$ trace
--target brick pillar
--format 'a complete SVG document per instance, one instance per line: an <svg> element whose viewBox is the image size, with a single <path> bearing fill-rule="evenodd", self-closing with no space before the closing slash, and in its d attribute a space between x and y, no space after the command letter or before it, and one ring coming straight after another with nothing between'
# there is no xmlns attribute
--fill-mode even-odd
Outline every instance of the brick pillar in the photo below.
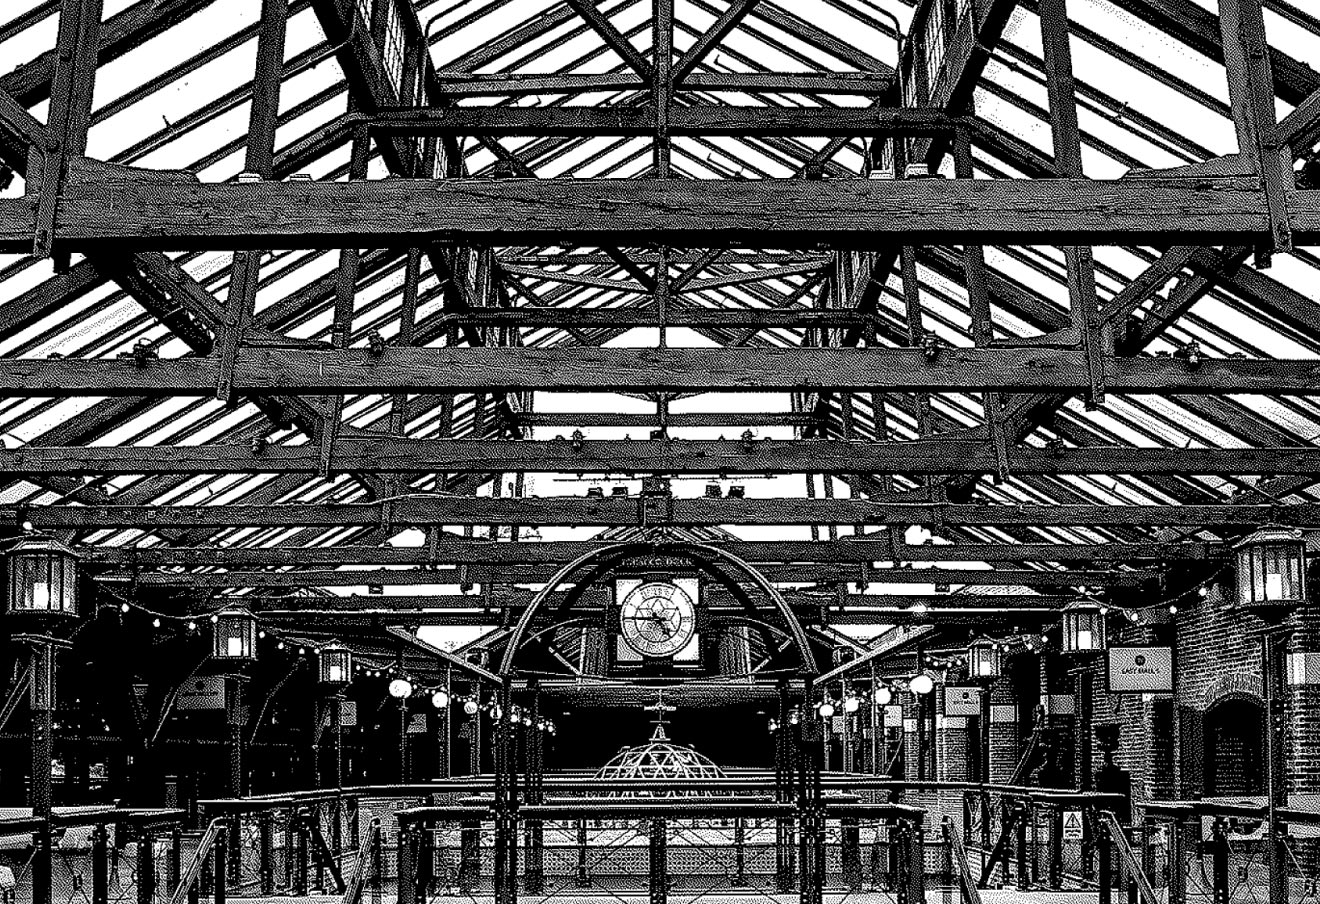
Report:
<svg viewBox="0 0 1320 904"><path fill-rule="evenodd" d="M1072 678L1068 673L1068 663L1060 654L1046 650L1040 657L1040 699L1044 708L1046 732L1045 739L1047 746L1041 772L1041 785L1054 787L1065 787L1071 785L1075 726L1075 697L1072 693Z"/></svg>
<svg viewBox="0 0 1320 904"><path fill-rule="evenodd" d="M974 741L975 719L965 716L951 716L944 713L945 706L944 687L936 688L937 723L936 743L937 779L942 782L967 782L973 778L972 755L976 748ZM962 818L963 791L942 791L938 796L941 815L948 815L956 826Z"/></svg>
<svg viewBox="0 0 1320 904"><path fill-rule="evenodd" d="M1023 738L1021 729L1022 709L1012 679L1006 675L993 683L990 688L988 779L990 783L1005 784L1010 782L1020 758Z"/></svg>
<svg viewBox="0 0 1320 904"><path fill-rule="evenodd" d="M919 745L920 732L919 717L920 710L917 696L908 692L902 692L899 696L903 711L904 778L908 781L917 781L922 775L919 765L921 761L921 753Z"/></svg>
<svg viewBox="0 0 1320 904"><path fill-rule="evenodd" d="M1285 787L1290 795L1320 795L1320 602L1307 604L1292 616L1290 623L1294 629L1287 642L1285 665L1286 694ZM1309 839L1296 839L1292 848L1304 870L1313 874L1320 865L1320 841Z"/></svg>
<svg viewBox="0 0 1320 904"><path fill-rule="evenodd" d="M1286 675L1287 735L1285 749L1288 755L1286 781L1289 794L1320 794L1320 604L1308 603L1291 618L1290 623L1294 629L1288 640L1286 651Z"/></svg>

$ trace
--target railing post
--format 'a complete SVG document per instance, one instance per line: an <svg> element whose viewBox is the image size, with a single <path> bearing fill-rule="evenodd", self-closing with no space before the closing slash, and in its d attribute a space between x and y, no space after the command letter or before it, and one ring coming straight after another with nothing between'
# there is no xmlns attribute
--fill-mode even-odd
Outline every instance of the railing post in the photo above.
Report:
<svg viewBox="0 0 1320 904"><path fill-rule="evenodd" d="M274 894L275 876L273 837L273 813L269 810L263 810L259 815L259 831L260 885L262 894Z"/></svg>
<svg viewBox="0 0 1320 904"><path fill-rule="evenodd" d="M794 822L792 817L778 817L776 821L776 890L783 895L792 891L795 882L796 864L794 834Z"/></svg>
<svg viewBox="0 0 1320 904"><path fill-rule="evenodd" d="M414 863L415 877L416 899L424 904L433 881L435 852L433 842L433 834L425 823L417 823L413 830L416 854Z"/></svg>
<svg viewBox="0 0 1320 904"><path fill-rule="evenodd" d="M1212 874L1213 904L1229 904L1229 852L1227 824L1223 817L1216 817L1213 824L1211 845L1212 861Z"/></svg>
<svg viewBox="0 0 1320 904"><path fill-rule="evenodd" d="M369 829L373 834L371 849L371 860L370 885L372 896L372 904L381 904L382 892L382 883L384 871L383 836L383 830L377 824L373 830Z"/></svg>
<svg viewBox="0 0 1320 904"><path fill-rule="evenodd" d="M458 886L461 894L471 895L479 882L480 860L480 834L481 828L479 820L465 820L460 825L460 856L458 874Z"/></svg>
<svg viewBox="0 0 1320 904"><path fill-rule="evenodd" d="M212 850L213 868L213 888L215 904L225 904L227 888L228 842L228 832L226 827L222 826L217 831L215 842Z"/></svg>
<svg viewBox="0 0 1320 904"><path fill-rule="evenodd" d="M92 872L92 895L91 904L108 904L109 856L109 834L106 824L100 822L93 828L92 837L91 862Z"/></svg>
<svg viewBox="0 0 1320 904"><path fill-rule="evenodd" d="M735 872L732 882L733 887L744 887L748 885L746 874L746 821L744 817L737 817L734 821L734 830L733 835L735 858ZM858 867L860 883L860 861Z"/></svg>
<svg viewBox="0 0 1320 904"><path fill-rule="evenodd" d="M577 823L577 860L576 883L577 887L587 887L592 883L588 870L588 839L587 824L585 819L579 819Z"/></svg>
<svg viewBox="0 0 1320 904"><path fill-rule="evenodd" d="M233 815L227 838L229 859L227 877L230 890L237 890L241 885L242 855L242 812L236 810Z"/></svg>
<svg viewBox="0 0 1320 904"><path fill-rule="evenodd" d="M34 851L31 870L31 877L33 904L50 904L52 897L52 833L49 816L47 816L44 825L34 833Z"/></svg>
<svg viewBox="0 0 1320 904"><path fill-rule="evenodd" d="M940 847L941 865L941 883L945 889L943 898L946 904L951 904L953 887L955 883L953 844L952 836L954 829L951 821L946 814L941 821L941 843Z"/></svg>
<svg viewBox="0 0 1320 904"><path fill-rule="evenodd" d="M844 880L850 892L860 892L862 887L862 873L860 851L860 825L857 817L846 817L841 820L842 845L841 850L841 865Z"/></svg>
<svg viewBox="0 0 1320 904"><path fill-rule="evenodd" d="M1113 874L1112 876L1114 842L1111 836L1111 823L1107 820L1102 820L1097 835L1098 868L1097 873L1099 893L1098 899L1100 904L1112 904Z"/></svg>
<svg viewBox="0 0 1320 904"><path fill-rule="evenodd" d="M888 825L882 826L877 824L873 830L869 861L871 880L870 886L872 890L889 890L893 888L890 874L891 864L888 850L890 846L888 838L892 831L892 827ZM885 840L882 844L882 833Z"/></svg>
<svg viewBox="0 0 1320 904"><path fill-rule="evenodd" d="M309 895L309 832L307 822L307 815L305 810L297 810L294 816L295 822L295 832L297 841L295 890L296 894L304 896Z"/></svg>
<svg viewBox="0 0 1320 904"><path fill-rule="evenodd" d="M540 893L544 887L543 871L544 867L543 840L543 821L538 819L527 819L524 824L524 843L527 850L524 868L524 888L530 893Z"/></svg>
<svg viewBox="0 0 1320 904"><path fill-rule="evenodd" d="M913 904L911 897L911 882L909 877L910 859L906 854L906 850L910 843L911 827L908 819L900 819L890 832L890 864L891 886L895 895L895 904Z"/></svg>
<svg viewBox="0 0 1320 904"><path fill-rule="evenodd" d="M1015 833L1017 882L1019 890L1028 890L1031 886L1031 875L1028 865L1028 828L1027 824L1030 817L1030 811L1025 801L1017 800L1013 804L1016 814Z"/></svg>
<svg viewBox="0 0 1320 904"><path fill-rule="evenodd" d="M296 877L296 852L297 810L291 806L286 813L284 828L284 874L283 889L293 889Z"/></svg>
<svg viewBox="0 0 1320 904"><path fill-rule="evenodd" d="M912 884L910 899L911 904L925 904L926 899L925 892L926 888L925 875L925 828L921 816L913 818L913 828L909 837L909 847L907 855L911 862L909 870L909 878Z"/></svg>
<svg viewBox="0 0 1320 904"><path fill-rule="evenodd" d="M320 828L324 803L318 801L313 803L307 811L308 834L309 848L315 834ZM325 892L325 868L322 858L315 856L315 883L313 888L318 894Z"/></svg>
<svg viewBox="0 0 1320 904"><path fill-rule="evenodd" d="M333 800L331 806L332 817L331 836L330 842L332 855L338 863L343 857L343 828L344 806L342 796L337 794Z"/></svg>
<svg viewBox="0 0 1320 904"><path fill-rule="evenodd" d="M650 823L649 854L649 904L666 904L668 887L667 864L667 821L663 818L653 818Z"/></svg>
<svg viewBox="0 0 1320 904"><path fill-rule="evenodd" d="M181 881L182 867L182 830L180 824L176 823L171 827L170 838L170 845L167 868L168 885L171 895Z"/></svg>
<svg viewBox="0 0 1320 904"><path fill-rule="evenodd" d="M1049 818L1049 849L1048 888L1056 891L1062 889L1063 869L1063 820L1064 814L1062 805L1055 805L1048 808Z"/></svg>
<svg viewBox="0 0 1320 904"><path fill-rule="evenodd" d="M136 873L137 895L139 904L152 904L155 890L154 836L150 831L144 828L139 831L137 841L137 858Z"/></svg>
<svg viewBox="0 0 1320 904"><path fill-rule="evenodd" d="M360 836L360 813L359 802L357 798L353 797L348 801L347 812L347 819L349 831L350 844L351 848L355 850L359 849L361 843Z"/></svg>
<svg viewBox="0 0 1320 904"><path fill-rule="evenodd" d="M1167 850L1168 866L1168 904L1186 904L1186 874L1184 868L1184 852L1186 824L1182 816L1175 816L1168 829L1169 834Z"/></svg>
<svg viewBox="0 0 1320 904"><path fill-rule="evenodd" d="M400 822L397 843L397 904L416 904L416 866L414 842L414 826L407 822Z"/></svg>

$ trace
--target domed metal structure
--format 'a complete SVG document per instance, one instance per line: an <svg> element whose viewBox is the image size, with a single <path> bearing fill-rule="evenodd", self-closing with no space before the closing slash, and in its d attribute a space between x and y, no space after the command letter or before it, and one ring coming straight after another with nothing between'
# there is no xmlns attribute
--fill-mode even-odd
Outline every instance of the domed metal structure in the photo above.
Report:
<svg viewBox="0 0 1320 904"><path fill-rule="evenodd" d="M691 747L674 743L668 739L663 724L657 724L650 740L644 744L624 749L597 771L596 778L610 780L642 779L661 780L681 778L698 778L717 779L725 777L725 773L711 760ZM684 796L690 794L710 793L676 790L624 792L621 796Z"/></svg>
<svg viewBox="0 0 1320 904"><path fill-rule="evenodd" d="M656 713L655 728L649 741L642 745L624 748L597 772L596 778L610 780L647 779L660 781L684 778L720 779L726 776L716 764L693 748L671 742L665 731L666 713L675 711L675 707L665 704L663 690L658 696L656 703L645 708ZM658 796L665 797L712 793L708 791L669 790L612 792L609 796Z"/></svg>

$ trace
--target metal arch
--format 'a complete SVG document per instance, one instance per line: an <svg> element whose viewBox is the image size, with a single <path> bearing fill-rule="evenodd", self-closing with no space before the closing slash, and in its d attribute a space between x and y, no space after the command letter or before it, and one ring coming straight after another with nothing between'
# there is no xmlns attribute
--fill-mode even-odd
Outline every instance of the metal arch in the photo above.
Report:
<svg viewBox="0 0 1320 904"><path fill-rule="evenodd" d="M812 677L819 672L805 632L790 606L774 586L748 562L719 548L705 544L681 541L632 541L589 551L560 568L533 598L521 615L505 647L498 671L501 678L506 682L511 678L514 658L523 641L532 622L544 602L566 579L583 566L596 562L602 564L619 560L641 551L675 556L697 562L716 560L734 567L746 575L771 601L783 619L798 650L804 673Z"/></svg>

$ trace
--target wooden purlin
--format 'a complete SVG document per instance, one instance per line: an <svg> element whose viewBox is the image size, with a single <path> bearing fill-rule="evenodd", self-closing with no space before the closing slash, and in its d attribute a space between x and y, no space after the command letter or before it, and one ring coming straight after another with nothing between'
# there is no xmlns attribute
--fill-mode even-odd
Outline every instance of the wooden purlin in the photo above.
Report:
<svg viewBox="0 0 1320 904"><path fill-rule="evenodd" d="M905 348L867 349L739 349L533 348L395 348L334 351L255 348L240 350L235 363L235 392L244 395L320 395L340 393L547 391L675 392L852 391L1075 393L1089 386L1089 372L1082 352L1067 350L942 348L932 360L929 350ZM195 396L212 393L218 373L217 361L207 358L152 359L141 362L131 359L0 359L0 395L12 397L63 397L85 395ZM1107 389L1116 394L1164 393L1210 395L1253 393L1278 396L1320 396L1320 380L1312 360L1217 358L1191 361L1170 357L1105 357Z"/></svg>
<svg viewBox="0 0 1320 904"><path fill-rule="evenodd" d="M653 505L644 521L638 498L529 497L519 498L409 496L383 504L345 503L254 505L59 505L0 508L0 521L47 530L133 528L317 527L502 526L628 527L650 525L682 528L725 525L860 525L900 529L918 524L940 529L944 527L1232 527L1246 529L1268 522L1315 529L1320 526L1320 504L1270 505L1234 504L1180 505L1037 504L1005 505L878 502L864 498L724 499L672 499L658 512Z"/></svg>
<svg viewBox="0 0 1320 904"><path fill-rule="evenodd" d="M214 545L185 547L127 547L83 546L79 552L88 563L129 568L184 567L338 567L343 565L412 566L515 563L561 565L587 552L611 545L612 541L575 541L499 543L447 534L429 547L399 547L346 543L335 546L218 547ZM959 543L935 546L894 543L881 534L864 540L812 541L722 541L716 545L748 562L810 562L839 563L897 562L1072 563L1108 564L1218 561L1232 554L1223 544L1185 541L1087 544L1047 543Z"/></svg>
<svg viewBox="0 0 1320 904"><path fill-rule="evenodd" d="M1255 244L1270 234L1265 199L1257 181L1245 178L1098 180L914 180L853 182L708 182L696 187L690 180L377 180L349 186L342 183L160 184L126 169L122 178L77 178L64 193L56 239L74 250L329 248L442 240L469 243L553 244L557 242L626 245L650 241L685 247L746 244L804 247L828 244L851 249L892 236L916 243L1053 244L1072 241L1093 244ZM1299 244L1320 241L1320 190L1289 192L1289 222ZM0 199L0 250L20 249L31 234L31 216L25 201ZM777 214L787 208L796 212L791 220Z"/></svg>

